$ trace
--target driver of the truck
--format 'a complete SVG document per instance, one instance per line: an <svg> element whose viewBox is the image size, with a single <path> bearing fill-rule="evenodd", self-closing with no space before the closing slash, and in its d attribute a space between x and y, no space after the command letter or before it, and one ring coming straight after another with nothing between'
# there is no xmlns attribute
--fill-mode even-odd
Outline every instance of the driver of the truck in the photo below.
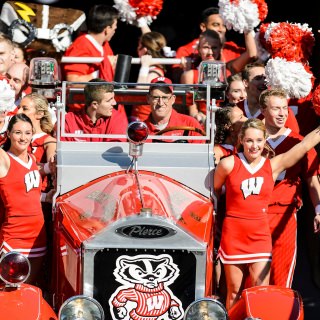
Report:
<svg viewBox="0 0 320 320"><path fill-rule="evenodd" d="M156 85L150 86L149 91L147 96L147 100L151 107L151 112L148 118L145 122L148 127L150 135L174 135L183 136L187 135L192 136L198 136L205 135L200 123L192 117L187 115L178 113L173 107L176 99L173 89L172 82L169 78L163 77L157 77L150 82L153 84L160 84ZM193 143L204 143L204 140L184 140ZM162 140L165 142L173 142L168 140Z"/></svg>

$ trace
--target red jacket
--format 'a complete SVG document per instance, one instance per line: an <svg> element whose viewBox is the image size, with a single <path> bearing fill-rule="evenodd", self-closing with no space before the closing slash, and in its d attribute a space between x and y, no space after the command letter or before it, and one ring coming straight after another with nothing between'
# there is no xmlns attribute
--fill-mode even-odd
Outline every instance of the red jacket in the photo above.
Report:
<svg viewBox="0 0 320 320"><path fill-rule="evenodd" d="M166 128L177 126L185 126L199 128L197 129L203 130L199 122L194 118L190 116L183 114L178 113L178 112L173 109L172 110L171 116L167 125ZM152 117L151 113L149 117L145 122L148 127L150 136L151 135L155 135L157 132L161 131L152 123ZM163 135L170 136L174 135L183 136L184 130L173 130L175 131L170 131L163 134ZM204 143L204 141L200 140L188 140L189 143ZM199 136L199 134L195 132L189 130L188 135L191 136ZM163 141L166 142L170 142L172 141L166 140Z"/></svg>
<svg viewBox="0 0 320 320"><path fill-rule="evenodd" d="M114 109L111 117L98 119L94 124L84 110L83 110L79 112L67 112L65 119L65 129L66 133L74 133L97 134L126 134L128 123L127 118L125 114ZM96 142L117 141L121 141L124 139L115 138L117 139L109 138L80 138L62 137L61 140L70 141L91 141Z"/></svg>

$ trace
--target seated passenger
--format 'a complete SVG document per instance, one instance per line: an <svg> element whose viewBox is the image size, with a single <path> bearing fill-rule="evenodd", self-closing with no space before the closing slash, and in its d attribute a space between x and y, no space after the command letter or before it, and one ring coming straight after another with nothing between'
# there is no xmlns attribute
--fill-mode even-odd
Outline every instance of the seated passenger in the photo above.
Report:
<svg viewBox="0 0 320 320"><path fill-rule="evenodd" d="M127 116L123 113L113 108L117 103L115 99L114 86L111 84L105 83L105 81L99 78L90 80L90 82L101 82L101 84L88 83L84 88L85 104L85 108L77 112L67 112L65 119L65 133L102 134L126 134L128 123ZM96 142L117 141L121 141L124 139L116 138L105 138L83 137L79 138L73 137L61 137L61 140L70 141L91 141Z"/></svg>
<svg viewBox="0 0 320 320"><path fill-rule="evenodd" d="M203 131L199 122L192 117L187 115L178 113L173 107L176 97L173 93L173 86L160 86L150 86L148 95L147 96L147 100L151 107L151 113L145 122L148 126L150 135L154 135L165 128L180 127L183 129L169 131L162 134L168 136L176 135L183 136L185 131L190 136L199 136ZM151 83L159 83L172 84L171 80L165 77L157 77L152 80ZM199 140L187 140L191 143L202 143L205 141ZM196 131L184 130L183 127L190 127L195 128ZM169 142L169 140L163 140L163 142Z"/></svg>

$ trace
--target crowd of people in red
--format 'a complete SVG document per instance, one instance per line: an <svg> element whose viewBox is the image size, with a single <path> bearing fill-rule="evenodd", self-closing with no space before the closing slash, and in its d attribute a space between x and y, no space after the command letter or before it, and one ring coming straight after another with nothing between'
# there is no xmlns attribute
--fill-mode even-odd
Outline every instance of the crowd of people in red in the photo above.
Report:
<svg viewBox="0 0 320 320"><path fill-rule="evenodd" d="M211 7L204 10L201 16L199 37L176 50L176 58L181 58L181 63L168 66L153 63L153 58L166 58L166 40L162 33L151 31L147 22L140 19L141 36L137 41L137 54L141 60L137 83L152 84L146 95L146 104L137 106L128 111L117 107L113 83L117 61L109 42L115 34L120 14L115 7L102 4L92 6L86 17L87 32L79 35L64 52L64 57L101 57L102 63L60 63L62 81L85 82L84 90L85 104L77 106L67 106L66 124L65 128L67 133L125 134L129 119L139 119L145 121L151 134L155 134L168 127L177 126L190 126L202 131L207 114L195 103L187 106L184 114L177 112L174 107L176 97L172 83L198 84L198 66L203 61L221 61L225 62L228 79L225 101L221 101L217 113L215 151L216 169L214 175L214 188L218 198L218 212L221 222L216 242L217 288L228 309L236 302L245 286L270 284L291 287L296 261L296 246L297 214L303 204L314 217L314 233L320 232L320 204L319 161L315 147L320 140L318 116L310 98L307 108L294 99L295 106L290 107L293 100L286 88L274 88L266 82L266 61L261 60L253 30L244 30L244 48L226 39L226 25L219 12L219 8ZM0 154L0 173L1 219L0 237L1 253L15 250L29 256L32 266L31 284L37 282L36 276L43 267L47 246L50 242L50 229L45 222L51 219L50 204L54 191L56 141L54 117L47 98L33 91L28 84L29 64L23 48L16 43L6 34L2 32L0 40L0 134L2 147ZM110 141L110 139L84 138L85 141ZM304 183L309 191L308 196L302 192ZM313 204L315 214L311 212L308 202ZM84 141L77 138L65 138L65 140ZM202 139L188 142L203 143ZM176 131L165 134L183 134Z"/></svg>

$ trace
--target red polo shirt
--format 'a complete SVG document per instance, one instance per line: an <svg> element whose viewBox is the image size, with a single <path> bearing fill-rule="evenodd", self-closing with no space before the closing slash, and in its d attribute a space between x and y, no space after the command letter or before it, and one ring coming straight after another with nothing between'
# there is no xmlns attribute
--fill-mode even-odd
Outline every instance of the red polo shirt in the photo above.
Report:
<svg viewBox="0 0 320 320"><path fill-rule="evenodd" d="M98 119L94 124L86 113L84 109L79 112L67 112L65 119L65 129L66 133L73 133L96 134L126 134L128 123L127 117L124 113L114 110L110 117L102 118ZM60 140L69 141L89 141L98 142L119 141L123 141L123 139L115 138L117 139L107 138L78 138L64 137Z"/></svg>

